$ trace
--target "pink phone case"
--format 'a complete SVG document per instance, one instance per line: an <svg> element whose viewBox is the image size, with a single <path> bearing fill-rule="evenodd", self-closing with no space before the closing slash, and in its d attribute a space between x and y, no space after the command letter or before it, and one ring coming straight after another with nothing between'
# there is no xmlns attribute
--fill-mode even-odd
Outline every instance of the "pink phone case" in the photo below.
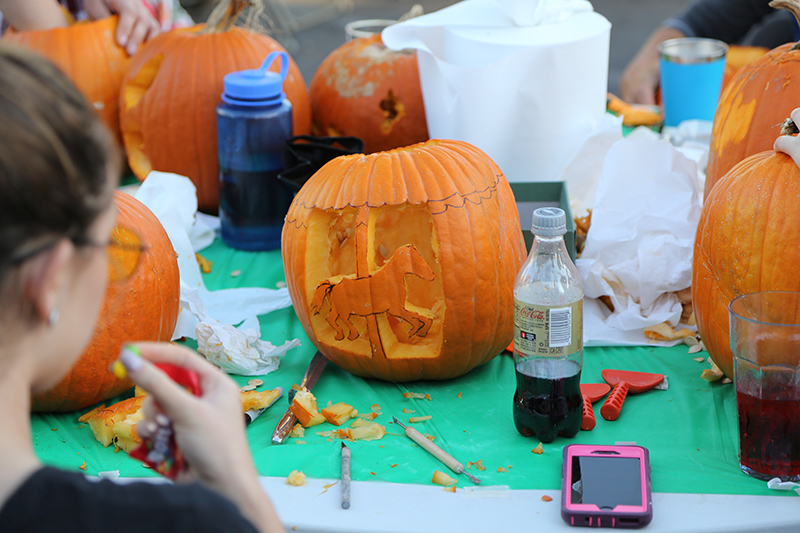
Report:
<svg viewBox="0 0 800 533"><path fill-rule="evenodd" d="M573 444L564 447L562 473L562 518L570 525L588 527L638 528L647 525L652 519L652 503L650 483L649 453L645 447L631 445L585 445Z"/></svg>

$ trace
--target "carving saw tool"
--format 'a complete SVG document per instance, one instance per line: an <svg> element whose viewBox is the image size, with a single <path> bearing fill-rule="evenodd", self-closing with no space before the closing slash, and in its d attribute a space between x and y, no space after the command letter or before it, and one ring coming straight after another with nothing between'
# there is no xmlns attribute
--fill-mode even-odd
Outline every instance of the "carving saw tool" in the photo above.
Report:
<svg viewBox="0 0 800 533"><path fill-rule="evenodd" d="M409 426L402 424L397 418L393 416L393 421L405 430L405 435L436 458L442 462L456 474L465 474L475 485L480 484L481 480L467 472L462 464L427 438L417 430Z"/></svg>

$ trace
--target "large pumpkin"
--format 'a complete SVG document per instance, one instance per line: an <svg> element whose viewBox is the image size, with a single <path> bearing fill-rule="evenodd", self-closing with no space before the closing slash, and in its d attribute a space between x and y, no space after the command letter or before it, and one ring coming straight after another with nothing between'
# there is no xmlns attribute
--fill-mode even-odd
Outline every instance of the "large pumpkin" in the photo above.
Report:
<svg viewBox="0 0 800 533"><path fill-rule="evenodd" d="M724 373L733 380L732 354L730 350L728 306L731 300L743 294L771 290L800 291L800 278L792 266L800 261L800 170L787 154L766 151L752 156L739 163L718 182L705 200L696 235L693 263L692 297L698 330L711 357Z"/></svg>
<svg viewBox="0 0 800 533"><path fill-rule="evenodd" d="M81 91L97 111L101 118L119 141L119 111L118 102L121 83L129 62L129 57L126 51L116 43L115 34L118 21L117 15L96 21L75 23L68 27L37 31L16 32L10 29L3 38L21 45L40 53L54 62Z"/></svg>
<svg viewBox="0 0 800 533"><path fill-rule="evenodd" d="M776 48L757 60L739 69L722 92L713 123L705 190L706 196L716 182L739 162L749 156L772 148L777 128L798 104L798 99L794 96L800 89L800 51L797 43L789 43ZM800 19L800 0L772 0L770 6L788 9Z"/></svg>
<svg viewBox="0 0 800 533"><path fill-rule="evenodd" d="M453 378L493 358L507 346L513 335L513 286L517 272L526 256L515 199L504 175L486 153L461 141L434 140L379 154L343 156L332 160L311 177L294 199L284 224L282 248L287 283L297 316L314 345L335 364L357 375L393 381Z"/></svg>
<svg viewBox="0 0 800 533"><path fill-rule="evenodd" d="M33 410L47 412L76 410L113 397L131 388L134 384L128 379L119 380L107 368L118 356L123 343L134 341L169 341L174 331L179 310L180 281L176 256L170 240L157 218L146 206L128 194L117 192L115 196L118 213L117 225L132 229L142 238L147 248L135 272L125 282L109 283L91 342L69 374L52 389L33 398ZM109 263L110 269L116 262L112 248Z"/></svg>
<svg viewBox="0 0 800 533"><path fill-rule="evenodd" d="M207 28L202 25L166 32L146 43L133 58L123 81L120 104L120 123L129 165L139 180L144 180L151 170L174 172L189 177L197 188L198 205L201 210L216 214L219 198L219 182L215 109L223 91L223 76L231 72L259 67L269 53L276 50L285 51L279 43L270 37L237 27L229 28L231 13L216 26ZM310 104L305 82L295 62L290 58L289 72L284 83L284 91L292 104L294 135L310 133ZM272 70L279 70L280 62L274 62Z"/></svg>
<svg viewBox="0 0 800 533"><path fill-rule="evenodd" d="M388 150L424 141L429 138L419 76L416 50L394 51L385 47L378 33L370 37L355 39L334 50L320 65L313 76L310 86L313 134L321 136L354 136L363 139L366 153Z"/></svg>

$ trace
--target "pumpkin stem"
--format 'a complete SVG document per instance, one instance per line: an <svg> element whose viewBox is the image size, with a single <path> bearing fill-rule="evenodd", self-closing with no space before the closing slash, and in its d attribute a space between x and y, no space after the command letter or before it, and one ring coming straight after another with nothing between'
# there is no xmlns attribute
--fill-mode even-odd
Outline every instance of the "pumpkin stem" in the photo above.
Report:
<svg viewBox="0 0 800 533"><path fill-rule="evenodd" d="M793 14L795 18L800 25L800 1L796 0L773 0L769 2L769 6L778 9L785 9L789 11ZM793 51L799 49L800 49L800 41L789 49Z"/></svg>
<svg viewBox="0 0 800 533"><path fill-rule="evenodd" d="M264 0L220 0L209 16L202 33L209 33L224 32L230 30L236 22L242 12L249 8L248 20L246 24L250 29L254 29L254 21L258 20L265 9Z"/></svg>
<svg viewBox="0 0 800 533"><path fill-rule="evenodd" d="M797 135L800 131L795 123L791 118L787 118L781 125L781 129L780 131L781 135Z"/></svg>

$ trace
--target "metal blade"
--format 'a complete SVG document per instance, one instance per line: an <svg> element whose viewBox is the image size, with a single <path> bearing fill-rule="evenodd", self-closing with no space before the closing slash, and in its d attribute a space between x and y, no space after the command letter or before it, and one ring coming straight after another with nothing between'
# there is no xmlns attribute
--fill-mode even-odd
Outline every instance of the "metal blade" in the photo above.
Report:
<svg viewBox="0 0 800 533"><path fill-rule="evenodd" d="M328 360L321 352L317 351L308 366L301 382L300 386L311 390L316 383L327 364ZM272 442L275 444L282 444L286 439L289 433L296 422L296 416L288 409L276 426L272 436ZM294 397L295 390L291 388L287 395L290 405Z"/></svg>

